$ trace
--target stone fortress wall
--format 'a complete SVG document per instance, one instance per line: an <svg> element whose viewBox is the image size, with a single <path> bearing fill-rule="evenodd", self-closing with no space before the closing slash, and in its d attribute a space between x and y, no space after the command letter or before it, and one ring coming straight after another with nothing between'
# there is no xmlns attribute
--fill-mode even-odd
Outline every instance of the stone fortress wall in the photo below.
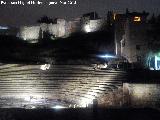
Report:
<svg viewBox="0 0 160 120"><path fill-rule="evenodd" d="M49 34L53 35L57 38L63 38L67 37L71 34L75 32L79 32L79 31L88 33L89 32L95 32L99 30L103 27L103 23L106 22L102 19L90 20L88 20L82 23L80 17L78 20L78 18L71 21L67 21L63 19L57 19L57 23L56 24L50 23L51 24L42 23L38 25L28 26L24 26L20 27L19 36L22 39L27 41L31 43L37 43L41 33L39 32L49 32ZM43 34L42 37L43 39Z"/></svg>
<svg viewBox="0 0 160 120"><path fill-rule="evenodd" d="M48 30L49 34L56 36L54 37L64 37L66 34L66 21L62 19L58 19L57 22L57 24L51 24L53 23L48 24L44 23L38 25L28 26L24 26L20 27L19 36L22 39L32 43L37 43L39 38L41 38L39 37L43 38L43 34L41 37L40 35L41 33L39 32L47 32Z"/></svg>

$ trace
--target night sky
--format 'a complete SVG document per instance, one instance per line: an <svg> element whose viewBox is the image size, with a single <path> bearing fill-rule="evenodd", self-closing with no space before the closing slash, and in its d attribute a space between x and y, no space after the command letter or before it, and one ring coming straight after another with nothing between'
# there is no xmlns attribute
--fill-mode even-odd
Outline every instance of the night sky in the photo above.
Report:
<svg viewBox="0 0 160 120"><path fill-rule="evenodd" d="M42 1L44 5L27 5L26 2L25 3L25 5L10 5L10 1L17 1L15 0L3 0L9 2L5 5L0 4L0 25L8 25L15 26L31 24L35 24L37 19L44 15L54 18L58 17L59 18L64 18L68 20L72 18L78 17L85 13L93 11L96 11L101 15L99 16L103 16L108 12L106 11L111 10L119 12L124 12L126 8L128 8L132 11L141 11L145 10L148 12L157 14L160 13L160 0L76 0L78 4L66 5L59 4L60 0L39 0ZM58 5L50 5L49 7L48 3L49 1L53 1L58 2ZM24 0L22 1L27 1L28 0ZM61 1L65 1L66 0L62 0ZM38 0L34 0L37 1L39 1ZM74 1L76 1L75 0L71 0Z"/></svg>

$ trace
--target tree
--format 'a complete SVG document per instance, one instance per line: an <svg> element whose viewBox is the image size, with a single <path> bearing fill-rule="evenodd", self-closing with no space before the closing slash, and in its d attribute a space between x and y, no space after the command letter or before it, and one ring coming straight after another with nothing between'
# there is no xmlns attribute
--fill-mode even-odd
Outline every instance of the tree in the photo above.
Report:
<svg viewBox="0 0 160 120"><path fill-rule="evenodd" d="M46 16L41 17L39 20L36 21L39 23L47 23L48 24L53 23L53 19L50 18Z"/></svg>
<svg viewBox="0 0 160 120"><path fill-rule="evenodd" d="M152 16L148 21L149 23L154 24L155 24L156 20L156 18L154 14Z"/></svg>

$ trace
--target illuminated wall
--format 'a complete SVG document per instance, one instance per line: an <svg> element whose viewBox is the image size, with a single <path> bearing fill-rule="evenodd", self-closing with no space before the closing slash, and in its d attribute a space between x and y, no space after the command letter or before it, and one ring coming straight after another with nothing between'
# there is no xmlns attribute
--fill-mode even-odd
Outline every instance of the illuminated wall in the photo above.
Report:
<svg viewBox="0 0 160 120"><path fill-rule="evenodd" d="M124 100L125 104L127 104L133 107L159 107L156 105L160 105L160 100L159 102L160 96L160 84L146 84L148 83L142 84L129 83L125 83L123 84Z"/></svg>
<svg viewBox="0 0 160 120"><path fill-rule="evenodd" d="M81 18L75 18L75 19L68 22L66 26L66 31L68 35L74 33L79 32L81 29Z"/></svg>
<svg viewBox="0 0 160 120"><path fill-rule="evenodd" d="M121 41L121 56L125 57L130 63L143 62L146 54L148 51L147 52L148 47L146 46L149 44L147 44L145 36L146 26L145 24L136 24L132 23L132 20L131 22L129 18L126 22L125 31L125 33L122 40Z"/></svg>
<svg viewBox="0 0 160 120"><path fill-rule="evenodd" d="M116 14L115 19L114 17L115 21L114 23L115 25L115 52L117 56L121 56L121 45L120 41L122 40L124 33L124 29L125 31L124 26L126 21L126 17L125 14Z"/></svg>
<svg viewBox="0 0 160 120"><path fill-rule="evenodd" d="M51 24L53 23L49 24L43 23L39 25L35 26L25 26L21 27L19 33L19 37L31 43L35 43L39 41L38 40L40 33L39 33L41 29L41 32L48 31L51 35L55 35L55 37L65 37L66 33L66 24L67 24L65 20L63 19L58 19L57 22L57 24ZM41 37L42 39L43 37L43 33Z"/></svg>
<svg viewBox="0 0 160 120"><path fill-rule="evenodd" d="M131 13L126 19L126 21L124 25L124 35L122 36L121 43L121 48L120 53L121 51L121 56L125 57L130 63L139 63L143 65L145 64L146 56L148 52L148 44L146 40L147 40L146 33L147 29L146 18L147 15L145 14L141 14L138 16L135 15L139 13Z"/></svg>
<svg viewBox="0 0 160 120"><path fill-rule="evenodd" d="M40 26L23 26L25 27L21 27L20 30L19 35L20 33L19 37L26 41L31 42L29 43L34 43L38 42L39 34Z"/></svg>
<svg viewBox="0 0 160 120"><path fill-rule="evenodd" d="M146 33L146 32L148 28L147 19L148 13L144 12L141 13L137 12L132 12L126 11L126 14L118 14L114 15L115 25L115 52L117 56L121 56L127 59L129 63L135 63L141 67L144 67L146 64L147 53L149 52L148 49L148 44L147 40L148 40Z"/></svg>
<svg viewBox="0 0 160 120"><path fill-rule="evenodd" d="M91 32L95 32L101 30L105 22L105 20L101 19L92 20L88 20L82 23L81 22L81 18L75 18L77 19L67 22L66 20L62 19L57 19L57 23L55 24L50 23L50 24L43 23L39 25L35 26L24 26L20 28L19 37L31 43L35 43L38 42L38 37L43 38L43 34L42 33L42 37L38 36L40 35L39 31L41 30L41 32L48 31L50 34L55 36L56 37L66 37L73 33L82 31L86 33Z"/></svg>
<svg viewBox="0 0 160 120"><path fill-rule="evenodd" d="M66 34L66 26L67 22L63 19L58 19L57 23L58 27L58 37L64 37Z"/></svg>
<svg viewBox="0 0 160 120"><path fill-rule="evenodd" d="M40 23L40 28L42 31L43 33L45 31L46 33L46 31L53 35L56 35L54 36L58 37L58 31L59 33L58 28L58 24L50 24L42 23L41 25ZM43 36L42 37L43 39Z"/></svg>
<svg viewBox="0 0 160 120"><path fill-rule="evenodd" d="M95 32L101 30L101 28L102 28L104 24L104 20L100 19L96 19L98 20L89 20L85 22L82 26L83 29L82 30L87 33L90 32Z"/></svg>

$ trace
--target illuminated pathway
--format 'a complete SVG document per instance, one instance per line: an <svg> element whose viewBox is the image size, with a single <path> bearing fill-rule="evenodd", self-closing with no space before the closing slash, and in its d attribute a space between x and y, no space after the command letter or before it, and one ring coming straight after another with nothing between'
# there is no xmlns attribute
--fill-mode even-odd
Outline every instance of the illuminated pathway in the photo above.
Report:
<svg viewBox="0 0 160 120"><path fill-rule="evenodd" d="M126 73L122 71L105 70L93 71L93 67L85 65L53 65L49 66L47 70L42 70L40 65L31 65L9 64L0 64L0 107L40 107L40 106L53 107L59 105L69 107L85 107L92 103L93 99L97 99L99 104L107 104L112 105L113 99L113 93L117 93L121 94L122 84L126 77ZM117 104L121 104L122 101L118 100Z"/></svg>

